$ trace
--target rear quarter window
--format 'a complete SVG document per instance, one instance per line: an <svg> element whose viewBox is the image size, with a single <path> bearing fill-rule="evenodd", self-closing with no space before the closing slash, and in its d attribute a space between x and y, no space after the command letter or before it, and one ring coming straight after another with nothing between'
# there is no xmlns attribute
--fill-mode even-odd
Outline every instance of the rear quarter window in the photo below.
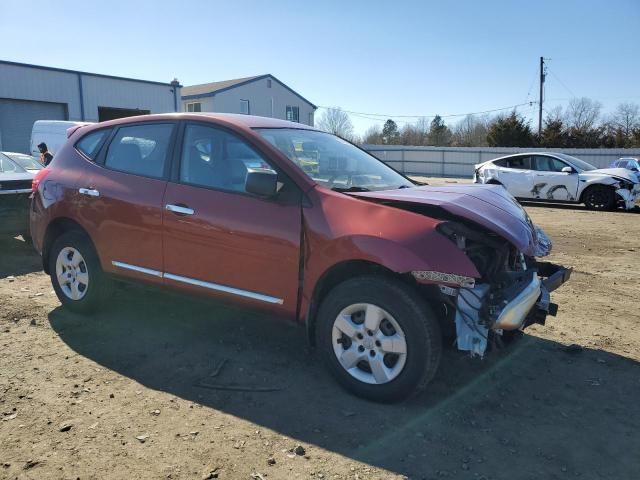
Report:
<svg viewBox="0 0 640 480"><path fill-rule="evenodd" d="M100 149L100 148L109 134L111 130L101 130L92 132L84 136L75 145L76 149L90 159L95 160Z"/></svg>

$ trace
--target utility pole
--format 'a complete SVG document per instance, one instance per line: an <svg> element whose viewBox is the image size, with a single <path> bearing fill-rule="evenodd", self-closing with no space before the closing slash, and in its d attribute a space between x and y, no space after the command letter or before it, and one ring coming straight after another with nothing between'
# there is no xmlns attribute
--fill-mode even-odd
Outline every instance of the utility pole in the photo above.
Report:
<svg viewBox="0 0 640 480"><path fill-rule="evenodd" d="M543 87L545 80L544 63L544 59L541 55L540 60L540 70L539 103L539 111L538 134L538 138L541 139L542 125L543 100Z"/></svg>

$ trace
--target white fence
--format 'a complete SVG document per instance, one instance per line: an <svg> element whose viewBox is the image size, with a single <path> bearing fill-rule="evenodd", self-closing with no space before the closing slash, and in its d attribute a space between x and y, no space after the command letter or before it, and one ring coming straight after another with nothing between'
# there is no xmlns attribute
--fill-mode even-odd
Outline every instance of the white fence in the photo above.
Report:
<svg viewBox="0 0 640 480"><path fill-rule="evenodd" d="M471 177L473 173L473 165L502 156L522 152L542 152L547 151L560 152L577 157L599 168L607 168L613 160L623 157L640 157L640 149L553 149L531 148L477 147L444 147L373 145L363 145L363 148L394 168L406 174L429 176L452 177Z"/></svg>

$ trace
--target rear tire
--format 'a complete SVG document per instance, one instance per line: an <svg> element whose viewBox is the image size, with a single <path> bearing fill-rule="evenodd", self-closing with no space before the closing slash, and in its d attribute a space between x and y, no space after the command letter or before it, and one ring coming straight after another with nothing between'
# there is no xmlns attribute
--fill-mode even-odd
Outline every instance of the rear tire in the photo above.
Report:
<svg viewBox="0 0 640 480"><path fill-rule="evenodd" d="M86 235L78 231L67 231L54 240L49 253L49 272L54 290L62 305L72 311L80 313L90 313L97 310L105 299L110 295L112 288L112 283L102 270L94 246Z"/></svg>
<svg viewBox="0 0 640 480"><path fill-rule="evenodd" d="M612 188L601 185L596 185L589 187L583 196L583 200L587 208L594 210L610 210L614 208L616 202L615 193Z"/></svg>
<svg viewBox="0 0 640 480"><path fill-rule="evenodd" d="M442 354L442 336L438 320L424 301L408 286L393 278L381 276L364 276L347 280L332 289L320 306L316 326L316 339L323 361L330 372L344 388L356 395L373 401L390 402L404 399L426 386L436 374Z"/></svg>

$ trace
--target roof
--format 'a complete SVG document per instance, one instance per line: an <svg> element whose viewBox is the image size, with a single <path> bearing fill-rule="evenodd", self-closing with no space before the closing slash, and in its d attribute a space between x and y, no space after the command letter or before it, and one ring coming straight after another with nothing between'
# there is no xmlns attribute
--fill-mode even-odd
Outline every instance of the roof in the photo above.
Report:
<svg viewBox="0 0 640 480"><path fill-rule="evenodd" d="M271 74L260 75L240 78L183 87L181 91L182 100L187 100L205 97L211 97L218 93L250 83L261 79L270 78L276 81L285 88L309 104L315 109L317 106L295 91L279 80Z"/></svg>
<svg viewBox="0 0 640 480"><path fill-rule="evenodd" d="M259 76L254 76L235 79L221 81L183 87L182 92L182 96L202 95L209 93L215 93L222 90L226 90L232 87L248 83L254 80L265 77L265 75L261 75Z"/></svg>
<svg viewBox="0 0 640 480"><path fill-rule="evenodd" d="M6 65L30 68L52 71L77 74L111 79L131 81L158 85L169 86L173 87L174 86L173 82L162 82L138 79L126 77L122 77L103 74L92 73L83 71L65 69L31 64L0 60L0 65ZM178 88L183 87L178 83Z"/></svg>
<svg viewBox="0 0 640 480"><path fill-rule="evenodd" d="M230 124L247 128L287 128L311 130L318 130L313 127L308 126L304 124L268 117L264 117L251 115L223 113L212 113L208 112L198 113L188 113L172 113L143 115L128 117L97 123L88 124L82 127L83 131L87 131L87 126L91 130L111 126L126 124L131 122L171 120L192 120L199 121L210 119L223 124Z"/></svg>

